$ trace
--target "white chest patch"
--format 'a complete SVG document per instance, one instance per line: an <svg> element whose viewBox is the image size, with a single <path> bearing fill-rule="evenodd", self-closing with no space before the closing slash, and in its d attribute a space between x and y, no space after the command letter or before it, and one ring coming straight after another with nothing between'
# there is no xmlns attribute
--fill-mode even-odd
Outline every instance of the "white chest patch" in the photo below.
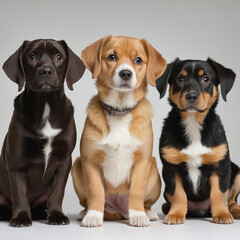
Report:
<svg viewBox="0 0 240 240"><path fill-rule="evenodd" d="M48 119L50 114L50 107L46 102L43 114L42 120L44 124L40 131L41 137L42 138L47 140L46 144L44 146L43 151L45 162L45 170L46 170L48 163L49 158L51 154L52 149L51 145L55 136L56 136L63 130L61 129L56 129L52 128L50 123Z"/></svg>
<svg viewBox="0 0 240 240"><path fill-rule="evenodd" d="M188 156L188 161L187 163L189 176L192 182L194 192L197 194L197 192L199 184L199 179L201 175L201 170L200 172L199 168L202 164L202 160L201 155L203 154L210 153L211 149L202 145L201 140L201 126L195 119L195 114L190 114L183 123L186 128L185 133L188 137L190 144L187 148L183 149L184 150L180 151Z"/></svg>
<svg viewBox="0 0 240 240"><path fill-rule="evenodd" d="M131 113L129 113L124 116L119 117L115 116L106 115L107 121L109 125L110 131L108 135L104 136L102 140L98 142L98 148L105 152L105 160L102 166L104 176L109 183L116 188L120 184L128 180L131 169L133 162L133 152L136 151L141 144L141 142L132 136L131 136L129 131L129 127L131 123L132 117Z"/></svg>

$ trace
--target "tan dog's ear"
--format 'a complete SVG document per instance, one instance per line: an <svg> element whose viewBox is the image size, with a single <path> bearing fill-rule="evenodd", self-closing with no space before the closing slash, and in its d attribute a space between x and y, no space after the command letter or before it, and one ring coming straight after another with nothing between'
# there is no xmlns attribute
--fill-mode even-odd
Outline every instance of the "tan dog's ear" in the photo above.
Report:
<svg viewBox="0 0 240 240"><path fill-rule="evenodd" d="M150 44L144 39L142 39L142 41L144 45L148 55L148 62L146 76L148 83L152 86L156 86L156 85L155 81L163 74L167 66L167 64L165 60L157 50Z"/></svg>
<svg viewBox="0 0 240 240"><path fill-rule="evenodd" d="M24 70L22 64L22 53L24 46L27 41L24 41L23 43L14 54L13 54L4 62L3 67L2 67L7 76L13 81L18 84L18 91L20 91L23 89L25 81L25 77Z"/></svg>
<svg viewBox="0 0 240 240"><path fill-rule="evenodd" d="M81 54L81 57L84 64L92 73L92 77L93 79L97 78L100 73L101 69L101 62L102 48L106 42L108 42L112 37L113 36L109 35L95 42L89 46L84 49Z"/></svg>

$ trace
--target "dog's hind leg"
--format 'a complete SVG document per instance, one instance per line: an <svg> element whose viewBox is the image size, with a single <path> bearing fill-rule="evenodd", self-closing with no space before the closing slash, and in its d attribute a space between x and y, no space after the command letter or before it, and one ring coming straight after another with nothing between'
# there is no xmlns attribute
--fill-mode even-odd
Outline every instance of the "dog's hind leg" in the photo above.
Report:
<svg viewBox="0 0 240 240"><path fill-rule="evenodd" d="M232 215L235 219L240 219L240 205L237 204L237 198L239 194L240 190L240 173L238 173L235 177L233 185L230 190L228 205L229 205L229 210Z"/></svg>

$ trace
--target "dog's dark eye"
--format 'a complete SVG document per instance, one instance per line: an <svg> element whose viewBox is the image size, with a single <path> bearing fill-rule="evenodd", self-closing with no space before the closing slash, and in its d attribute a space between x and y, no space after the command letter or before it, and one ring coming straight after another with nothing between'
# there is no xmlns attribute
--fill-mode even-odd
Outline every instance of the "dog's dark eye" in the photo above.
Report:
<svg viewBox="0 0 240 240"><path fill-rule="evenodd" d="M57 54L56 57L57 60L61 60L62 58L63 57L59 54Z"/></svg>
<svg viewBox="0 0 240 240"><path fill-rule="evenodd" d="M209 78L208 76L203 76L202 80L204 83L208 83L210 79Z"/></svg>
<svg viewBox="0 0 240 240"><path fill-rule="evenodd" d="M36 60L36 58L35 53L34 55L33 53L29 55L30 60L32 60L32 61Z"/></svg>
<svg viewBox="0 0 240 240"><path fill-rule="evenodd" d="M184 77L180 75L180 76L177 77L176 82L180 87L182 87L184 83Z"/></svg>
<svg viewBox="0 0 240 240"><path fill-rule="evenodd" d="M134 60L134 64L139 65L140 65L144 62L143 61L140 57L138 57Z"/></svg>
<svg viewBox="0 0 240 240"><path fill-rule="evenodd" d="M183 76L179 76L177 79L178 82L181 83L184 81L184 77Z"/></svg>
<svg viewBox="0 0 240 240"><path fill-rule="evenodd" d="M117 56L115 54L111 54L106 58L110 61L117 61Z"/></svg>

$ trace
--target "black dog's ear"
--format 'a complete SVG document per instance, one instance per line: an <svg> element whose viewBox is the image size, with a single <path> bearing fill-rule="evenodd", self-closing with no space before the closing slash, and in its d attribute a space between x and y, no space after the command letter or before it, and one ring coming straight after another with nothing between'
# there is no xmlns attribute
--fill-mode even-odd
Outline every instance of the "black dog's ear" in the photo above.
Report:
<svg viewBox="0 0 240 240"><path fill-rule="evenodd" d="M10 56L4 63L2 67L7 76L13 81L18 84L18 91L21 91L24 85L25 80L25 76L24 71L22 64L22 50L25 42L24 42L15 53Z"/></svg>
<svg viewBox="0 0 240 240"><path fill-rule="evenodd" d="M163 98L165 96L168 84L169 79L174 65L178 62L180 61L178 57L175 61L167 65L167 67L163 75L155 81L156 85L156 87L158 91L160 94L160 98Z"/></svg>
<svg viewBox="0 0 240 240"><path fill-rule="evenodd" d="M233 86L235 80L236 74L230 69L226 68L220 64L209 58L208 57L207 62L210 62L214 67L216 71L219 81L221 89L222 99L223 97L224 101L227 101L226 96Z"/></svg>
<svg viewBox="0 0 240 240"><path fill-rule="evenodd" d="M70 90L73 90L73 84L79 80L82 77L85 70L86 69L82 61L68 46L65 41L62 40L61 42L65 47L67 49L68 59L68 65L66 75L66 79L67 85Z"/></svg>

